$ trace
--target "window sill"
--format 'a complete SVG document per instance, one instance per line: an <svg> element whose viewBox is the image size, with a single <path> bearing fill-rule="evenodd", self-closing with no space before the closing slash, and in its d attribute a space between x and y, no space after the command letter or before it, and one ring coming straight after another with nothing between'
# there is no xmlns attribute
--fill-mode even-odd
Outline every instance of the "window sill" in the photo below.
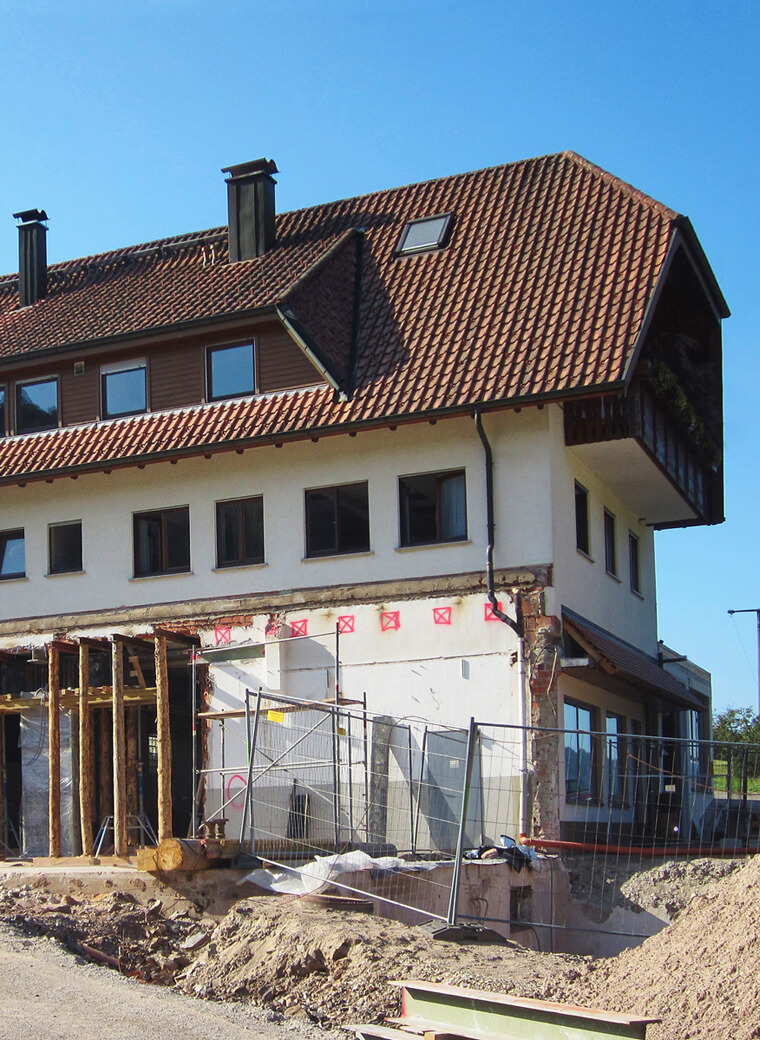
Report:
<svg viewBox="0 0 760 1040"><path fill-rule="evenodd" d="M195 573L191 570L187 570L185 571L161 572L154 574L135 576L133 576L127 580L133 582L152 581L158 579L163 579L189 576Z"/></svg>
<svg viewBox="0 0 760 1040"><path fill-rule="evenodd" d="M583 550L577 547L576 548L577 554L589 562L593 564L595 562L593 557L592 557L587 553Z"/></svg>
<svg viewBox="0 0 760 1040"><path fill-rule="evenodd" d="M302 557L301 562L309 564L317 563L328 560L353 559L367 557L374 555L373 549L364 551L341 553L336 553L317 556L308 556Z"/></svg>
<svg viewBox="0 0 760 1040"><path fill-rule="evenodd" d="M85 573L84 569L54 572L49 572L44 575L45 578L60 578L81 575Z"/></svg>
<svg viewBox="0 0 760 1040"><path fill-rule="evenodd" d="M622 584L621 580L618 575L606 569L607 576L618 584Z"/></svg>
<svg viewBox="0 0 760 1040"><path fill-rule="evenodd" d="M29 581L28 575L24 574L13 574L15 575L0 576L0 582L21 581Z"/></svg>
<svg viewBox="0 0 760 1040"><path fill-rule="evenodd" d="M644 594L637 589L631 588L631 593L639 599L643 601L645 598Z"/></svg>
<svg viewBox="0 0 760 1040"><path fill-rule="evenodd" d="M229 564L212 568L212 573L223 573L231 571L258 569L262 569L267 567L270 565L265 561L258 563L249 563Z"/></svg>
<svg viewBox="0 0 760 1040"><path fill-rule="evenodd" d="M448 548L458 546L472 545L471 539L458 539L452 540L430 542L406 546L397 546L395 549L396 552L404 553L435 548Z"/></svg>

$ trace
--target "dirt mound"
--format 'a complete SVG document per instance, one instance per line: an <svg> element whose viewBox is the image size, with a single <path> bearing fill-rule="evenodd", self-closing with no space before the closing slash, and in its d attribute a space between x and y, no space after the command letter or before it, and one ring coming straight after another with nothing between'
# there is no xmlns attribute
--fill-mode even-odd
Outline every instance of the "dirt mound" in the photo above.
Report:
<svg viewBox="0 0 760 1040"><path fill-rule="evenodd" d="M684 909L695 895L706 887L729 876L746 865L746 860L731 859L725 860L703 858L683 862L668 861L650 869L633 875L621 885L621 891L631 904L643 910L664 910L671 921Z"/></svg>
<svg viewBox="0 0 760 1040"><path fill-rule="evenodd" d="M721 881L696 893L671 926L638 947L611 959L592 962L546 984L542 996L616 1011L636 1013L660 1018L662 1023L648 1027L647 1040L751 1040L760 1036L760 973L756 970L760 951L760 856Z"/></svg>
<svg viewBox="0 0 760 1040"><path fill-rule="evenodd" d="M398 1013L397 990L387 985L389 979L418 978L523 995L536 995L550 974L585 963L581 958L535 953L515 943L482 945L436 941L425 930L359 913L332 911L289 897L255 897L238 902L212 934L210 941L177 983L187 993L215 1000L248 999L270 1006L277 1016L304 1015L326 1027L365 1021L376 1021Z"/></svg>

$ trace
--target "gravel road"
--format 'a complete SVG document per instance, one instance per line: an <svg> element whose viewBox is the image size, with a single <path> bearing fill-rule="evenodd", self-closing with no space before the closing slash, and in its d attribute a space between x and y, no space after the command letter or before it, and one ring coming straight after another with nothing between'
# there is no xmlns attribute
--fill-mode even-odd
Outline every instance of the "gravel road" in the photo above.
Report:
<svg viewBox="0 0 760 1040"><path fill-rule="evenodd" d="M128 979L105 967L91 964L65 951L53 939L26 936L5 925L0 925L0 1040L170 1040L202 1038L206 1040L249 1040L254 1036L266 1040L305 1040L316 1035L314 1030L268 1022L264 1013L242 1005L216 1004L191 998L167 989Z"/></svg>

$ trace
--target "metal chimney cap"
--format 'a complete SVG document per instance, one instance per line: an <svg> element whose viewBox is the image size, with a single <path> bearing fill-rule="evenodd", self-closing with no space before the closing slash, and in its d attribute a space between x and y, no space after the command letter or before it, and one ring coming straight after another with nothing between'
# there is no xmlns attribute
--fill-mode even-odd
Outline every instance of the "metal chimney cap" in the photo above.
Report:
<svg viewBox="0 0 760 1040"><path fill-rule="evenodd" d="M22 223L26 223L42 221L47 221L49 218L44 210L31 209L12 214L13 218L22 221Z"/></svg>
<svg viewBox="0 0 760 1040"><path fill-rule="evenodd" d="M271 175L279 172L275 162L265 158L261 158L256 160L241 164L231 166L226 168L222 168L222 172L230 174L230 178L234 178L253 175L259 173Z"/></svg>

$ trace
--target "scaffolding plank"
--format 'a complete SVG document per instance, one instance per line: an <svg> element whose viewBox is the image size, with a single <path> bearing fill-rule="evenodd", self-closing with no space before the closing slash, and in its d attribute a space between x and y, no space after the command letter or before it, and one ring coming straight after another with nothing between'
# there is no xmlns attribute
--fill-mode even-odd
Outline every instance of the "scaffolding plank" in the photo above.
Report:
<svg viewBox="0 0 760 1040"><path fill-rule="evenodd" d="M659 1019L622 1014L539 1000L535 1000L441 984L413 980L390 982L402 988L402 1016L393 1023L423 1034L427 1032L447 1033L476 1040L534 1040L539 1036L544 1040L644 1040L647 1025Z"/></svg>

